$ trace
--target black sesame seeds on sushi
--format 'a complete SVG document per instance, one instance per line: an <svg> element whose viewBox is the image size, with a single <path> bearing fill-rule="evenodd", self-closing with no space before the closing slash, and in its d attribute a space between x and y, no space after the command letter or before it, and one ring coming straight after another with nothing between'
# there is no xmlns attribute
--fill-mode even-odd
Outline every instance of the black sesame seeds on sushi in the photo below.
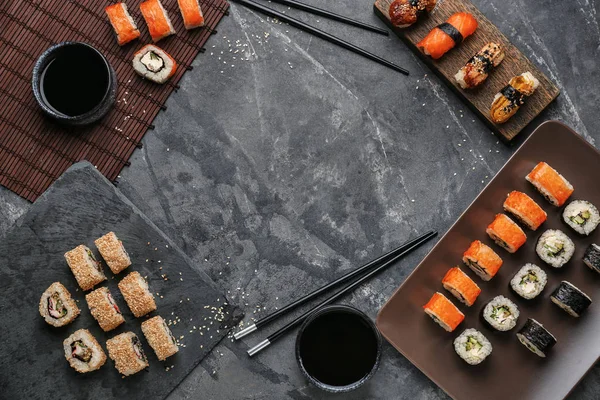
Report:
<svg viewBox="0 0 600 400"><path fill-rule="evenodd" d="M529 350L540 357L546 357L546 354L557 342L556 338L537 321L534 319L529 318L523 327L522 327L517 334L519 341Z"/></svg>
<svg viewBox="0 0 600 400"><path fill-rule="evenodd" d="M588 267L597 272L600 273L600 247L596 244L590 244L585 253L583 257L583 261Z"/></svg>
<svg viewBox="0 0 600 400"><path fill-rule="evenodd" d="M575 317L579 317L591 304L592 302L591 298L584 293L574 285L567 281L562 281L552 294L551 297L552 302L554 303L571 315Z"/></svg>

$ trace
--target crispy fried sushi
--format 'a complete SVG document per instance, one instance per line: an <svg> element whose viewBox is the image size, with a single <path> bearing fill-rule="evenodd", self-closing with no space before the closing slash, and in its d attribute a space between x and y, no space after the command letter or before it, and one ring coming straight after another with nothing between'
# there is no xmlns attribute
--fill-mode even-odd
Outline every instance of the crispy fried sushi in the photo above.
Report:
<svg viewBox="0 0 600 400"><path fill-rule="evenodd" d="M122 374L126 376L132 375L148 367L149 365L140 341L138 337L132 332L125 332L107 340L106 344L109 356L115 363L115 368Z"/></svg>
<svg viewBox="0 0 600 400"><path fill-rule="evenodd" d="M457 354L466 362L471 365L477 365L484 361L492 352L492 346L488 339L480 332L474 329L465 329L454 341L454 348Z"/></svg>
<svg viewBox="0 0 600 400"><path fill-rule="evenodd" d="M86 329L79 329L63 341L63 345L65 356L71 367L80 373L90 372L98 369L106 362L106 356L101 346L91 333Z"/></svg>
<svg viewBox="0 0 600 400"><path fill-rule="evenodd" d="M562 281L552 294L550 297L552 302L557 305L565 311L571 316L578 317L590 306L592 302L591 298L578 288L568 281Z"/></svg>
<svg viewBox="0 0 600 400"><path fill-rule="evenodd" d="M498 214L492 223L487 227L486 232L495 243L506 250L510 253L514 253L526 242L527 238L523 230L513 221L507 216L503 214Z"/></svg>
<svg viewBox="0 0 600 400"><path fill-rule="evenodd" d="M427 303L423 306L425 313L429 315L432 319L448 332L452 332L464 319L464 314L448 299L443 294L436 292Z"/></svg>
<svg viewBox="0 0 600 400"><path fill-rule="evenodd" d="M532 199L524 193L517 191L512 191L507 197L503 205L504 209L515 217L528 228L534 231L538 229L540 225L546 221L547 217L547 213Z"/></svg>
<svg viewBox="0 0 600 400"><path fill-rule="evenodd" d="M137 52L135 54L133 60L133 68L140 76L159 84L163 84L176 73L177 67L176 61L167 53L165 51L154 45L148 45L145 46Z"/></svg>
<svg viewBox="0 0 600 400"><path fill-rule="evenodd" d="M137 271L134 271L129 274L119 282L118 286L131 311L135 317L141 317L157 309L157 307L153 296L149 289L147 282Z"/></svg>
<svg viewBox="0 0 600 400"><path fill-rule="evenodd" d="M555 268L560 268L570 260L573 255L575 250L575 246L572 240L564 233L558 230L548 230L540 236L536 247L536 251L539 257L546 263Z"/></svg>
<svg viewBox="0 0 600 400"><path fill-rule="evenodd" d="M457 299L468 306L472 306L481 292L481 290L475 282L458 267L454 267L448 271L442 281L444 288L451 292Z"/></svg>
<svg viewBox="0 0 600 400"><path fill-rule="evenodd" d="M542 291L544 289L547 282L547 275L542 269L535 265L530 263L527 263L517 272L510 282L511 288L518 294L525 299L532 299L538 296Z"/></svg>
<svg viewBox="0 0 600 400"><path fill-rule="evenodd" d="M64 326L72 322L80 313L80 311L76 303L72 298L68 290L59 282L54 282L46 290L41 297L39 305L39 310L40 314L45 320L49 324L56 327Z"/></svg>
<svg viewBox="0 0 600 400"><path fill-rule="evenodd" d="M599 273L600 273L600 247L596 244L591 244L586 250L584 254L583 261L589 268Z"/></svg>
<svg viewBox="0 0 600 400"><path fill-rule="evenodd" d="M162 361L178 352L178 346L175 338L168 327L164 319L160 316L156 316L141 323L142 330L146 339L154 351L158 359Z"/></svg>
<svg viewBox="0 0 600 400"><path fill-rule="evenodd" d="M123 245L114 232L110 232L95 240L95 244L103 258L113 273L117 274L131 265L131 261L129 256Z"/></svg>
<svg viewBox="0 0 600 400"><path fill-rule="evenodd" d="M600 223L600 214L594 205L587 201L575 200L570 203L563 211L563 220L574 230L578 233L584 235L588 235L594 231Z"/></svg>
<svg viewBox="0 0 600 400"><path fill-rule="evenodd" d="M106 332L114 329L125 321L108 288L106 287L102 287L93 291L86 295L86 300L91 313L94 318L99 324L102 329Z"/></svg>
<svg viewBox="0 0 600 400"><path fill-rule="evenodd" d="M492 299L485 307L483 311L483 316L486 322L495 329L499 331L507 331L513 329L516 325L520 314L517 305L507 298L500 295Z"/></svg>
<svg viewBox="0 0 600 400"><path fill-rule="evenodd" d="M546 354L557 342L556 338L537 321L534 319L529 318L523 327L518 331L517 336L518 340L529 350L540 357L545 358Z"/></svg>
<svg viewBox="0 0 600 400"><path fill-rule="evenodd" d="M477 240L473 242L463 255L463 262L484 281L488 281L494 277L502 265L503 263L502 259L488 246Z"/></svg>
<svg viewBox="0 0 600 400"><path fill-rule="evenodd" d="M573 186L558 172L545 162L539 162L534 168L526 177L526 180L530 182L551 204L559 207L563 205L571 195L574 190Z"/></svg>
<svg viewBox="0 0 600 400"><path fill-rule="evenodd" d="M185 28L188 30L204 26L204 17L198 0L178 0L178 4L184 23Z"/></svg>
<svg viewBox="0 0 600 400"><path fill-rule="evenodd" d="M153 41L156 42L166 37L176 33L169 16L160 1L161 0L148 0L140 3L140 10L147 25L150 34Z"/></svg>
<svg viewBox="0 0 600 400"><path fill-rule="evenodd" d="M126 3L116 3L106 7L105 11L113 28L117 38L118 44L122 46L131 41L136 39L140 36L140 32L134 20L129 13Z"/></svg>
<svg viewBox="0 0 600 400"><path fill-rule="evenodd" d="M81 289L85 291L92 289L96 285L105 280L106 278L99 261L97 261L91 250L86 245L80 245L64 254L64 256L78 283Z"/></svg>

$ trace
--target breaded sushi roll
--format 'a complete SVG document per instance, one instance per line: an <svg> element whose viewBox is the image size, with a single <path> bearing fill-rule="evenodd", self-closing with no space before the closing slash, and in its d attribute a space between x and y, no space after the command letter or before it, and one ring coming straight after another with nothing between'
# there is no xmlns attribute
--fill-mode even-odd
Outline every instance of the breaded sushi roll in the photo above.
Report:
<svg viewBox="0 0 600 400"><path fill-rule="evenodd" d="M134 271L129 274L119 282L118 286L124 298L135 317L141 317L157 309L157 307L153 296L149 289L147 282L137 271Z"/></svg>
<svg viewBox="0 0 600 400"><path fill-rule="evenodd" d="M592 303L591 298L573 284L567 281L562 281L558 287L554 291L550 297L552 302L568 313L570 315L574 317L579 317Z"/></svg>
<svg viewBox="0 0 600 400"><path fill-rule="evenodd" d="M530 263L527 263L517 272L510 282L511 288L524 299L532 299L538 296L544 288L547 282L547 275L542 269L535 265Z"/></svg>
<svg viewBox="0 0 600 400"><path fill-rule="evenodd" d="M545 222L547 218L547 213L532 199L525 193L517 191L512 191L507 197L503 205L504 210L516 217L516 219L532 230L537 230L541 224Z"/></svg>
<svg viewBox="0 0 600 400"><path fill-rule="evenodd" d="M498 254L495 253L491 248L477 239L476 241L472 242L469 248L463 253L463 262L484 281L488 281L495 276L502 265L503 261Z"/></svg>
<svg viewBox="0 0 600 400"><path fill-rule="evenodd" d="M518 340L529 350L540 357L545 358L547 353L557 342L556 338L537 321L534 319L529 318L523 327L518 331L517 336Z"/></svg>
<svg viewBox="0 0 600 400"><path fill-rule="evenodd" d="M141 323L141 328L148 342L154 351L158 359L162 361L178 352L178 346L175 338L171 332L164 319L160 316L156 316Z"/></svg>
<svg viewBox="0 0 600 400"><path fill-rule="evenodd" d="M429 315L432 319L448 332L452 332L464 319L464 314L447 298L443 294L436 292L427 303L423 306L425 313Z"/></svg>
<svg viewBox="0 0 600 400"><path fill-rule="evenodd" d="M41 297L39 305L39 310L40 314L45 320L49 324L56 327L64 326L72 322L80 313L80 311L76 303L72 298L68 290L59 282L54 282L46 290Z"/></svg>
<svg viewBox="0 0 600 400"><path fill-rule="evenodd" d="M106 7L105 11L113 28L117 38L118 44L122 46L131 41L136 39L141 35L135 22L128 11L127 5L124 3L116 3Z"/></svg>
<svg viewBox="0 0 600 400"><path fill-rule="evenodd" d="M513 221L507 216L503 214L498 214L492 223L487 227L486 232L495 243L506 250L510 253L514 253L526 242L527 238L523 230Z"/></svg>
<svg viewBox="0 0 600 400"><path fill-rule="evenodd" d="M165 83L168 79L174 75L177 69L176 61L167 53L165 51L154 45L147 45L135 53L133 60L133 67L136 73L141 76L156 83L161 84Z"/></svg>
<svg viewBox="0 0 600 400"><path fill-rule="evenodd" d="M454 267L447 272L442 281L443 287L449 291L460 301L468 306L472 306L481 292L481 290L475 282L458 267Z"/></svg>
<svg viewBox="0 0 600 400"><path fill-rule="evenodd" d="M140 10L147 25L150 34L153 41L156 42L166 37L176 33L167 12L159 0L148 0L140 3Z"/></svg>
<svg viewBox="0 0 600 400"><path fill-rule="evenodd" d="M86 329L79 329L63 341L63 345L65 356L71 367L80 373L87 373L98 369L106 362L106 356L101 346L92 334Z"/></svg>
<svg viewBox="0 0 600 400"><path fill-rule="evenodd" d="M600 214L597 208L590 202L579 200L574 200L563 210L563 220L574 230L578 233L584 235L590 235L597 227L600 223Z"/></svg>
<svg viewBox="0 0 600 400"><path fill-rule="evenodd" d="M572 258L575 250L575 246L572 240L564 233L558 230L546 230L540 237L536 246L536 252L541 259L549 265L555 268L560 268Z"/></svg>
<svg viewBox="0 0 600 400"><path fill-rule="evenodd" d="M486 80L490 72L502 62L505 56L504 51L501 45L493 42L489 42L477 53L459 70L455 76L455 79L462 89L468 89L476 87Z"/></svg>
<svg viewBox="0 0 600 400"><path fill-rule="evenodd" d="M490 110L490 115L491 119L494 123L501 124L507 122L525 103L525 99L533 94L539 85L539 81L529 72L526 72L511 79L508 84L497 93L494 98Z"/></svg>
<svg viewBox="0 0 600 400"><path fill-rule="evenodd" d="M563 205L571 195L574 190L573 186L564 177L548 164L544 162L539 162L534 168L526 177L526 180L530 182L552 205L559 207Z"/></svg>
<svg viewBox="0 0 600 400"><path fill-rule="evenodd" d="M79 245L74 249L63 254L81 289L85 291L92 289L96 285L107 279L103 271L100 263L95 257L91 250L86 245Z"/></svg>
<svg viewBox="0 0 600 400"><path fill-rule="evenodd" d="M123 245L114 232L110 232L95 240L95 244L106 263L114 274L118 274L119 273L131 265L131 261L129 256Z"/></svg>
<svg viewBox="0 0 600 400"><path fill-rule="evenodd" d="M106 287L102 287L93 291L86 295L86 300L91 313L94 318L99 324L102 329L106 332L114 329L125 321L108 288Z"/></svg>
<svg viewBox="0 0 600 400"><path fill-rule="evenodd" d="M178 0L178 4L184 23L185 28L188 30L204 26L204 19L202 11L200 7L199 0Z"/></svg>
<svg viewBox="0 0 600 400"><path fill-rule="evenodd" d="M500 295L492 299L485 307L483 311L483 316L486 322L495 329L499 331L507 331L513 329L516 325L520 314L517 305L507 298Z"/></svg>
<svg viewBox="0 0 600 400"><path fill-rule="evenodd" d="M592 243L586 250L583 257L583 262L591 269L599 273L600 273L600 246Z"/></svg>
<svg viewBox="0 0 600 400"><path fill-rule="evenodd" d="M125 332L107 340L106 344L109 356L115 363L115 368L122 374L126 376L132 375L148 367L149 365L139 339L133 332Z"/></svg>
<svg viewBox="0 0 600 400"><path fill-rule="evenodd" d="M466 362L471 365L477 365L484 361L492 352L492 346L488 339L480 332L474 329L465 329L454 341L454 348L457 354Z"/></svg>

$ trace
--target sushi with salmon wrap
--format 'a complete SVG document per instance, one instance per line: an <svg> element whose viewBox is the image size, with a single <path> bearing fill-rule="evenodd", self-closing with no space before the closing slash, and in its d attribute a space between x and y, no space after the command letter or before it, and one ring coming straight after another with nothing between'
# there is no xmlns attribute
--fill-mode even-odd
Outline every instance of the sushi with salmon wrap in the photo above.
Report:
<svg viewBox="0 0 600 400"><path fill-rule="evenodd" d="M434 59L439 59L450 50L461 43L465 39L474 33L478 26L478 22L471 14L464 12L456 13L449 17L447 21L432 29L426 37L416 44L425 54L430 56Z"/></svg>
<svg viewBox="0 0 600 400"><path fill-rule="evenodd" d="M148 0L140 4L140 10L144 18L153 41L156 42L166 37L176 33L167 12L159 0Z"/></svg>
<svg viewBox="0 0 600 400"><path fill-rule="evenodd" d="M442 285L460 301L468 306L472 306L481 292L481 290L477 284L457 266L448 271L442 281Z"/></svg>
<svg viewBox="0 0 600 400"><path fill-rule="evenodd" d="M489 281L496 275L503 263L503 261L498 254L497 254L488 246L476 239L463 254L463 262L484 281Z"/></svg>
<svg viewBox="0 0 600 400"><path fill-rule="evenodd" d="M506 250L510 253L514 253L526 242L527 238L524 232L514 221L504 214L498 214L491 224L487 227L486 232L495 243Z"/></svg>
<svg viewBox="0 0 600 400"><path fill-rule="evenodd" d="M545 162L539 162L530 173L526 176L526 180L530 182L552 205L559 207L565 204L565 203L574 191L574 187L557 171Z"/></svg>
<svg viewBox="0 0 600 400"><path fill-rule="evenodd" d="M447 298L442 294L437 291L423 307L424 311L437 323L444 329L449 332L454 331L459 324L463 321L465 317L463 313Z"/></svg>
<svg viewBox="0 0 600 400"><path fill-rule="evenodd" d="M128 11L127 5L124 3L116 3L106 7L105 11L114 30L117 38L118 44L122 46L140 37L140 32L135 22Z"/></svg>
<svg viewBox="0 0 600 400"><path fill-rule="evenodd" d="M188 30L193 29L204 26L204 17L202 11L200 7L199 0L178 0L178 4L184 23L185 28Z"/></svg>
<svg viewBox="0 0 600 400"><path fill-rule="evenodd" d="M533 199L523 192L516 191L512 191L507 197L503 205L505 211L509 212L530 229L536 231L541 224L545 222L547 218L547 214Z"/></svg>

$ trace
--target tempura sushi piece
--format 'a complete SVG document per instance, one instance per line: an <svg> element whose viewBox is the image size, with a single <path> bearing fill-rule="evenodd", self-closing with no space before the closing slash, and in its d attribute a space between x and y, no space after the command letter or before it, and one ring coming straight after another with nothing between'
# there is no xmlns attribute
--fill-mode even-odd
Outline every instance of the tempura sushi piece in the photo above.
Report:
<svg viewBox="0 0 600 400"><path fill-rule="evenodd" d="M586 250L583 257L583 262L591 269L599 273L600 273L600 246L592 243Z"/></svg>
<svg viewBox="0 0 600 400"><path fill-rule="evenodd" d="M484 361L492 352L493 349L491 344L487 338L480 332L474 329L465 329L454 341L454 348L457 354L466 362L471 365L477 365Z"/></svg>
<svg viewBox="0 0 600 400"><path fill-rule="evenodd" d="M106 287L102 287L93 291L86 295L86 301L93 317L99 324L103 331L109 331L114 329L120 325L125 321L108 288Z"/></svg>
<svg viewBox="0 0 600 400"><path fill-rule="evenodd" d="M178 346L175 338L168 327L164 319L160 316L156 316L141 323L141 328L148 342L154 351L158 359L162 361L178 352Z"/></svg>
<svg viewBox="0 0 600 400"><path fill-rule="evenodd" d="M389 11L390 19L393 25L399 28L405 28L417 22L419 17L427 12L431 12L435 8L437 0L395 0L390 4Z"/></svg>
<svg viewBox="0 0 600 400"><path fill-rule="evenodd" d="M150 291L146 280L136 271L129 274L119 282L118 286L124 298L135 317L141 317L157 309L154 297Z"/></svg>
<svg viewBox="0 0 600 400"><path fill-rule="evenodd" d="M186 29L188 30L203 26L204 24L204 19L202 11L200 7L199 0L178 0L179 7L184 23Z"/></svg>
<svg viewBox="0 0 600 400"><path fill-rule="evenodd" d="M148 367L149 365L147 358L144 352L139 339L133 332L125 332L107 340L106 344L109 356L115 363L115 368L122 374L126 376L132 375Z"/></svg>
<svg viewBox="0 0 600 400"><path fill-rule="evenodd" d="M135 53L133 61L133 68L139 75L156 83L162 84L175 74L177 67L176 61L167 53L165 51L154 45L148 45L145 46L137 52Z"/></svg>
<svg viewBox="0 0 600 400"><path fill-rule="evenodd" d="M557 342L556 338L537 321L534 319L529 318L523 327L518 331L517 336L518 340L529 350L540 357L545 358L546 354Z"/></svg>
<svg viewBox="0 0 600 400"><path fill-rule="evenodd" d="M455 79L462 89L468 89L476 87L486 80L490 72L502 62L505 56L504 50L500 44L492 42L489 42L477 53L459 70L455 76Z"/></svg>
<svg viewBox="0 0 600 400"><path fill-rule="evenodd" d="M124 3L116 3L106 7L105 11L113 28L117 38L118 44L122 46L140 37L140 32L135 22L128 11L127 5Z"/></svg>
<svg viewBox="0 0 600 400"><path fill-rule="evenodd" d="M432 319L448 332L452 332L464 319L464 314L448 299L443 294L436 292L427 303L423 306L425 313L429 315Z"/></svg>
<svg viewBox="0 0 600 400"><path fill-rule="evenodd" d="M574 230L578 233L584 235L588 235L594 231L600 223L600 214L597 208L589 202L580 200L574 200L563 210L563 220Z"/></svg>
<svg viewBox="0 0 600 400"><path fill-rule="evenodd" d="M150 34L153 41L156 42L166 37L176 33L169 17L160 0L148 0L140 3L140 10L145 20Z"/></svg>
<svg viewBox="0 0 600 400"><path fill-rule="evenodd" d="M591 298L573 284L567 281L562 281L558 287L554 291L550 297L552 302L557 305L573 317L579 317L592 303Z"/></svg>
<svg viewBox="0 0 600 400"><path fill-rule="evenodd" d="M573 255L575 250L575 246L572 240L564 233L558 230L548 230L540 236L536 247L536 251L539 257L546 263L555 268L560 268L570 260Z"/></svg>
<svg viewBox="0 0 600 400"><path fill-rule="evenodd" d="M81 289L85 291L89 290L106 279L100 263L95 257L91 250L86 245L80 245L64 254L64 256Z"/></svg>
<svg viewBox="0 0 600 400"><path fill-rule="evenodd" d="M463 255L463 262L484 281L488 281L495 276L502 265L503 261L490 247L477 240L473 242Z"/></svg>
<svg viewBox="0 0 600 400"><path fill-rule="evenodd" d="M65 356L71 367L80 373L87 373L98 369L106 362L106 356L101 346L92 334L86 329L81 329L76 331L63 341L63 345Z"/></svg>
<svg viewBox="0 0 600 400"><path fill-rule="evenodd" d="M532 95L539 85L539 81L529 72L526 72L511 79L508 84L497 93L494 98L490 110L490 115L491 119L494 123L501 124L509 120L525 102L525 98Z"/></svg>
<svg viewBox="0 0 600 400"><path fill-rule="evenodd" d="M492 223L487 227L486 232L495 243L506 250L510 253L514 253L525 243L527 238L523 230L513 221L507 216L503 214L498 214Z"/></svg>
<svg viewBox="0 0 600 400"><path fill-rule="evenodd" d="M517 305L507 298L500 295L492 299L485 307L483 311L483 316L486 322L495 329L499 331L507 331L513 329L516 325L520 314Z"/></svg>
<svg viewBox="0 0 600 400"><path fill-rule="evenodd" d="M131 261L129 256L123 245L114 232L109 232L95 241L95 244L108 266L115 275L119 273L131 265Z"/></svg>
<svg viewBox="0 0 600 400"><path fill-rule="evenodd" d="M542 291L544 289L547 282L547 275L542 269L535 265L530 263L527 263L517 272L510 282L511 288L524 299L532 299L538 296Z"/></svg>
<svg viewBox="0 0 600 400"><path fill-rule="evenodd" d="M458 267L454 267L448 271L442 281L443 287L449 291L460 301L468 306L472 306L481 292L481 290L475 282Z"/></svg>
<svg viewBox="0 0 600 400"><path fill-rule="evenodd" d="M535 167L526 177L526 180L533 184L536 189L552 204L559 207L563 205L571 195L574 190L573 186L560 174L548 164L544 162L540 162Z"/></svg>
<svg viewBox="0 0 600 400"><path fill-rule="evenodd" d="M471 14L464 12L460 12L454 14L445 22L432 29L424 39L417 43L417 47L421 49L426 55L430 55L434 59L439 59L447 52L459 44L470 35L474 33L478 26L478 22Z"/></svg>
<svg viewBox="0 0 600 400"><path fill-rule="evenodd" d="M545 222L547 218L547 213L532 199L524 193L517 191L512 191L507 197L503 205L504 210L516 217L518 221L519 221L532 230L537 230L541 224Z"/></svg>
<svg viewBox="0 0 600 400"><path fill-rule="evenodd" d="M39 305L39 310L40 314L45 320L49 324L56 327L64 326L72 322L80 313L80 311L76 303L72 298L68 290L59 282L54 282L46 290L41 297Z"/></svg>

